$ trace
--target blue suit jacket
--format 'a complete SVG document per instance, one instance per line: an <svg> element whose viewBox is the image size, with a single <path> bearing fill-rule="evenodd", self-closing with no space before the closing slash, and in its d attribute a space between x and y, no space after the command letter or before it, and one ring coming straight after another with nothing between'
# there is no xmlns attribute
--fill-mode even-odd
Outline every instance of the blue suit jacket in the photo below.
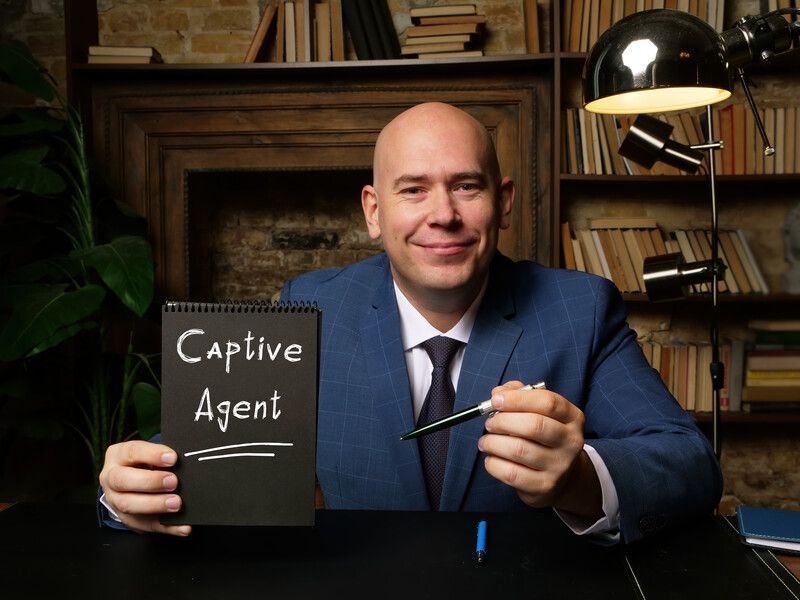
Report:
<svg viewBox="0 0 800 600"><path fill-rule="evenodd" d="M631 542L683 517L712 510L721 495L721 473L712 449L689 415L682 410L645 359L626 320L623 302L615 287L605 279L578 272L546 268L531 262L513 262L499 254L493 261L489 283L466 348L458 384L455 411L485 400L493 387L509 380L540 381L574 403L586 414L585 437L605 461L619 495L622 539ZM345 509L430 510L416 441L401 442L398 437L415 426L395 295L387 256L382 254L345 268L319 271L296 277L284 287L282 300L316 302L322 310L321 362L317 449L317 472L327 507ZM489 511L528 510L514 490L487 474L476 443L484 431L484 419L476 419L451 429L442 501L442 510Z"/></svg>

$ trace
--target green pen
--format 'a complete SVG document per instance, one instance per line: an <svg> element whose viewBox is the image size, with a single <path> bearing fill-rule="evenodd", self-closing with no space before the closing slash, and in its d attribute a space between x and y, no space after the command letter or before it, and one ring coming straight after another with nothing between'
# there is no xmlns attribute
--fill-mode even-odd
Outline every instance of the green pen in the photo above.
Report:
<svg viewBox="0 0 800 600"><path fill-rule="evenodd" d="M484 415L491 415L498 411L492 407L491 398L478 404L413 430L399 437L401 441L413 439L431 433L441 430ZM543 381L538 383L525 385L521 390L542 389L546 389L546 385Z"/></svg>

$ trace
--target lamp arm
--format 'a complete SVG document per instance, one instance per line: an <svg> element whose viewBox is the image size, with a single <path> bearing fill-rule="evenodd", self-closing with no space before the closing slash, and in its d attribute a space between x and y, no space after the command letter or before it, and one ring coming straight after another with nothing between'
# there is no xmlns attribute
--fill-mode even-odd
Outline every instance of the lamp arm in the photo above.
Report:
<svg viewBox="0 0 800 600"><path fill-rule="evenodd" d="M761 137L763 145L763 156L771 156L775 154L775 149L771 144L769 140L755 103L745 76L744 69L740 66L737 70L741 83L756 125Z"/></svg>
<svg viewBox="0 0 800 600"><path fill-rule="evenodd" d="M783 53L797 47L800 40L800 23L795 21L787 22L783 15L800 15L800 9L794 8L784 8L759 16L746 16L739 19L733 28L723 31L720 35L723 42L730 67L737 68L771 59L774 55Z"/></svg>

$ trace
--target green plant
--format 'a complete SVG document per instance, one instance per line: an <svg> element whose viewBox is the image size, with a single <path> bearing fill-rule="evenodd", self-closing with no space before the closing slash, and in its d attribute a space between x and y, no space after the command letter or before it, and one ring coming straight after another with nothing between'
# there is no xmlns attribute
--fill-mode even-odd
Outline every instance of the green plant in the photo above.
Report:
<svg viewBox="0 0 800 600"><path fill-rule="evenodd" d="M159 385L148 355L134 352L133 332L152 304L153 292L153 259L143 220L101 192L102 187L91 172L83 124L79 113L59 93L52 79L24 46L16 42L0 43L0 210L0 394L10 402L25 399L21 381L54 376L58 364L72 371L74 383L61 380L52 393L73 399L78 408L69 424L82 438L90 451L95 476L101 469L105 447L136 433L148 438L158 427Z"/></svg>

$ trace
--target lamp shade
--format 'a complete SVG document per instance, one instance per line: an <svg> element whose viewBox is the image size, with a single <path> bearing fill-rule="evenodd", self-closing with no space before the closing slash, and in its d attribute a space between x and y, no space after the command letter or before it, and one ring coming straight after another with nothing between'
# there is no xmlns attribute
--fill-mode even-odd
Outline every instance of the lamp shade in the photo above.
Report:
<svg viewBox="0 0 800 600"><path fill-rule="evenodd" d="M629 114L661 112L684 109L716 103L726 99L731 95L732 81L721 36L703 20L684 12L667 9L658 9L635 13L622 19L603 33L591 49L584 66L583 77L583 97L585 108L592 112L612 114Z"/></svg>

